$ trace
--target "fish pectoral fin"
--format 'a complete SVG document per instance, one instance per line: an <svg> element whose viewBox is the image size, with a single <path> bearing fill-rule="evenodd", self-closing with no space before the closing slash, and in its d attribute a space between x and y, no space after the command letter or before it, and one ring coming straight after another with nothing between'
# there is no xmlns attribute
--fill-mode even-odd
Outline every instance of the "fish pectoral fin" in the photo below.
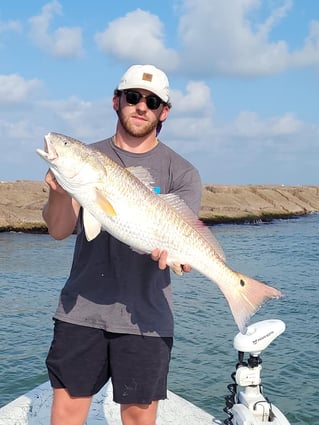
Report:
<svg viewBox="0 0 319 425"><path fill-rule="evenodd" d="M98 205L109 217L113 217L117 215L112 205L109 201L99 189L97 187L96 192L96 201Z"/></svg>
<svg viewBox="0 0 319 425"><path fill-rule="evenodd" d="M183 269L181 264L179 263L173 263L169 265L170 269L176 274L180 276L184 275L183 274Z"/></svg>
<svg viewBox="0 0 319 425"><path fill-rule="evenodd" d="M100 223L96 220L90 212L85 209L83 209L83 224L87 240L90 241L94 239L101 231L101 227Z"/></svg>

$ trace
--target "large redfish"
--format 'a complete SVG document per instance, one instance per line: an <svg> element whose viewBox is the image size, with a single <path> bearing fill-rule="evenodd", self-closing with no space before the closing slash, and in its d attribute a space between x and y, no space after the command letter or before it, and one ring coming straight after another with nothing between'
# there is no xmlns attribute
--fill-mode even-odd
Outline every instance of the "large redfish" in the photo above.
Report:
<svg viewBox="0 0 319 425"><path fill-rule="evenodd" d="M55 133L45 135L46 151L37 148L37 153L48 163L59 184L83 207L83 219L87 239L92 240L104 229L137 252L149 254L156 248L168 251L168 265L174 270L180 270L179 264L188 264L211 280L216 283L226 298L239 329L242 333L246 333L246 325L251 317L267 299L281 297L280 291L231 269L225 263L222 250L211 232L175 194L158 195L152 189L152 178L146 169L139 167L123 168L104 154L91 148L87 145L67 136Z"/></svg>

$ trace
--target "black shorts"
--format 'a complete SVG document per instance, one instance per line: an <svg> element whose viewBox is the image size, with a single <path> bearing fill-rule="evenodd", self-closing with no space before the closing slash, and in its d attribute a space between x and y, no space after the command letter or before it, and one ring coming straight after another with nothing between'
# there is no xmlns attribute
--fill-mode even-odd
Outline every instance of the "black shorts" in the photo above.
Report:
<svg viewBox="0 0 319 425"><path fill-rule="evenodd" d="M53 388L66 388L71 396L78 397L92 396L98 392L111 377L113 386L113 398L115 402L122 404L149 404L155 400L165 399L167 395L167 378L173 341L171 337L159 337L110 333L100 329L76 325L56 320L54 328L54 337L46 361L50 380Z"/></svg>

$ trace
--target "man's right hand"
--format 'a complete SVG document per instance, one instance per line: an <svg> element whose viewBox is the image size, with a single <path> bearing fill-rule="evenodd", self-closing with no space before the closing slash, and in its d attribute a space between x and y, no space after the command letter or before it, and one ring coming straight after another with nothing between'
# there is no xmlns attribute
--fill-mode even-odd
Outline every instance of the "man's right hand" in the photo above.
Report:
<svg viewBox="0 0 319 425"><path fill-rule="evenodd" d="M44 179L47 184L49 185L52 190L62 194L65 194L66 192L62 187L57 181L52 171L49 169L46 174Z"/></svg>

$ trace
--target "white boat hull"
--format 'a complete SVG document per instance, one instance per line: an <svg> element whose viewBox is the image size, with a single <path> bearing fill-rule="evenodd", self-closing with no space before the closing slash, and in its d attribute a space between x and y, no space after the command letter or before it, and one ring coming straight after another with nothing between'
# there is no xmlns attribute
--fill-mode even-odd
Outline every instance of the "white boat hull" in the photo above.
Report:
<svg viewBox="0 0 319 425"><path fill-rule="evenodd" d="M1 408L0 409L0 425L48 425L50 422L50 414L52 398L52 390L49 382L45 382L24 395L19 397ZM157 425L204 425L221 424L222 422L216 419L208 413L170 391L168 391L168 399L160 401L158 413ZM112 384L108 383L99 393L94 396L86 425L121 425L119 405L113 402Z"/></svg>

